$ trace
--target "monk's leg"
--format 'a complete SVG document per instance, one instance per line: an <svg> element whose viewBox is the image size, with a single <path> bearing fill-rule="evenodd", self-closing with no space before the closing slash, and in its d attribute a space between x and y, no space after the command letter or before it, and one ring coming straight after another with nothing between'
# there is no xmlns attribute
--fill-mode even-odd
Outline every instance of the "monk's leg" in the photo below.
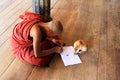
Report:
<svg viewBox="0 0 120 80"><path fill-rule="evenodd" d="M56 54L52 54L44 57L38 58L37 59L34 55L34 52L32 46L31 48L27 49L26 53L24 55L24 60L34 65L39 66L44 66L49 64L55 55ZM42 50L46 50L52 48L56 46L54 43L48 40L44 40L46 41L43 41L41 45L42 45Z"/></svg>

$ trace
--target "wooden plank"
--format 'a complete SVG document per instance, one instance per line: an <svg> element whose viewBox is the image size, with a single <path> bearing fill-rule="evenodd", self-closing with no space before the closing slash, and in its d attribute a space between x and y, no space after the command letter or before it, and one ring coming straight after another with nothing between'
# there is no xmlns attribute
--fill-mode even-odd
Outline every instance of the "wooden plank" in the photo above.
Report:
<svg viewBox="0 0 120 80"><path fill-rule="evenodd" d="M4 46L6 53L7 54L2 54L5 52L2 52L1 51L1 60L0 61L4 63L4 65L0 66L1 72L1 76L0 74L1 78L2 79L6 79L10 80L8 79L17 80L15 79L20 80L24 80L28 77L27 76L25 76L30 74L30 71L32 71L33 66L25 62L24 62L21 60L16 59L14 64L14 61L12 64L12 62L14 59L15 58L11 51L10 47L9 46L11 45L7 45L8 47L8 50L6 50L6 45L7 44L9 43L9 40L6 42L6 44L4 43L5 44L1 46L0 49L2 49L2 51L3 51L3 48L2 47ZM22 75L24 70L24 64L26 67L26 69L28 65L28 70L31 70L29 71L28 71L24 74L27 74L22 78L18 79L18 77L21 73ZM13 70L16 65L21 66L18 68L22 70L18 70L21 72L14 71L16 72L12 72L12 68ZM8 29L9 32L6 31L8 34L10 31L10 34L13 28L12 27ZM12 25L12 26L19 22L19 19ZM14 77L15 73L17 75L18 76ZM6 75L8 75L9 73L9 76L6 77ZM18 62L21 64L16 64ZM28 9L31 10L31 9L32 8ZM9 56L10 54L10 58ZM12 58L13 56L13 60ZM8 38L9 39L9 36ZM9 57L6 57L7 56Z"/></svg>
<svg viewBox="0 0 120 80"><path fill-rule="evenodd" d="M115 7L115 6L117 3L113 5L113 3L112 2L108 1L104 1L103 7L102 11L103 11L101 15L102 19L101 17L101 25L102 23L101 28L100 43L100 47L99 58L98 73L98 80L118 80L116 74L117 76L116 71L117 73L116 68L116 58L115 49L115 45L116 41L114 40L117 33L116 32L116 26L114 25L112 20L118 21L117 20L116 13L115 9L113 9L115 8L111 9L111 6ZM116 17L116 18L112 19L114 17ZM112 5L110 4L112 3Z"/></svg>
<svg viewBox="0 0 120 80"><path fill-rule="evenodd" d="M119 75L120 75L120 12L117 12L117 17L116 18L117 18L118 25L116 26L116 32L115 32L116 36L115 36L115 55L116 55L116 58L115 59L116 59L116 73L117 73L117 80L120 80L120 76ZM120 4L120 0L117 5L118 5L117 10L120 11L120 8L119 9L120 5L119 4ZM116 23L115 23L116 24ZM116 33L117 33L117 34Z"/></svg>
<svg viewBox="0 0 120 80"><path fill-rule="evenodd" d="M22 9L20 9L23 4L22 5L20 1L20 5L19 3L17 3L14 5L19 4L16 8L13 8L16 6L12 5L15 6L10 8L8 8L8 10L13 9L8 15L2 17L5 18L4 21L6 20L9 24L6 25L9 26L6 30L6 31L1 34L0 39L1 42L0 45L1 54L0 52L1 57L0 60L1 64L3 61L4 65L3 63L1 67L0 65L0 76L2 76L1 78L2 80L4 79L8 79L8 80L12 78L14 76L15 72L11 73L13 71L8 72L7 71L9 71L9 67L12 62L15 58L12 53L10 48L9 46L11 45L8 45L9 41L9 38L12 30L16 23L17 23L21 20L18 19L18 15L22 14L24 11L28 9L31 10L30 6L31 8L31 5L29 4L25 5ZM20 62L22 64L20 64L22 72L23 72L24 68L23 70L24 65L28 65L28 62L27 64L23 62L21 62L18 60L16 60L16 62ZM6 74L9 75L7 74L12 74L7 77L6 78ZM26 1L25 1L24 5L25 4L30 0ZM14 69L15 68L11 67L10 70ZM18 75L21 74L23 74L19 72ZM5 13L1 14L4 15L4 14ZM14 67L16 65L15 63ZM30 68L27 69L30 70ZM17 77L18 76L14 77L17 78ZM5 27L4 25L3 27ZM8 70L6 69L8 68ZM23 78L25 78L24 76ZM32 71L32 68L31 69ZM27 75L27 72L26 73ZM29 76L29 73L28 74ZM27 79L27 76L26 77Z"/></svg>
<svg viewBox="0 0 120 80"><path fill-rule="evenodd" d="M103 12L105 11L101 12L101 16L102 16L101 21L100 34L99 38L100 36L100 48L99 55L98 68L98 80L102 80L100 79L105 80L106 80L106 75L107 77L106 70L106 65L107 61L106 63L107 48L107 24L106 17L106 13L105 12L107 11ZM104 7L103 8L104 10ZM104 15L102 15L102 14L103 14ZM103 20L105 21L102 21Z"/></svg>
<svg viewBox="0 0 120 80"><path fill-rule="evenodd" d="M0 12L1 15L5 16L6 15L10 12L15 9L15 6L19 6L20 4L21 2L22 4L22 0L18 0L20 1L16 1L4 10L5 11Z"/></svg>
<svg viewBox="0 0 120 80"><path fill-rule="evenodd" d="M26 9L30 8L31 6L31 1L29 0L25 0L27 1L23 1L21 5L21 2L19 6L18 4L18 6L13 9L15 10L10 11L8 14L4 16L4 15L0 18L2 18L0 22L0 27L1 25L0 31L1 29L0 35L3 35L1 34L5 32L3 31L7 31L5 30L10 27L7 26L11 25L15 20L16 22L16 18L18 18L20 14L21 14L26 11ZM21 8L24 4L24 6L21 10ZM13 14L14 14L14 15L13 16ZM6 23L6 21L7 21L7 22Z"/></svg>
<svg viewBox="0 0 120 80"><path fill-rule="evenodd" d="M51 9L53 9L53 8L56 4L58 1L59 0L51 0Z"/></svg>
<svg viewBox="0 0 120 80"><path fill-rule="evenodd" d="M16 58L6 71L7 72L3 72L5 73L0 77L1 80L26 80L27 78L30 74L31 73L34 66L31 65L21 60L19 60Z"/></svg>
<svg viewBox="0 0 120 80"><path fill-rule="evenodd" d="M7 40L4 44L4 45L0 47L0 64L1 62L0 67L0 77L4 72L7 68L8 68L11 63L15 58L12 53L9 45L9 40Z"/></svg>
<svg viewBox="0 0 120 80"><path fill-rule="evenodd" d="M111 2L110 4L112 5L112 9L110 9L109 14L110 18L109 16L109 20L111 24L110 23L111 27L109 30L111 32L110 39L111 37L111 41L114 41L110 43L110 45L111 43L110 48L111 46L115 48L112 49L114 49L114 53L110 53L114 55L115 56L111 57L114 61L115 62L112 62L115 66L114 65L115 69L113 69L117 72L116 73L114 72L115 74L114 75L116 76L116 80L119 80L120 78L120 4L119 6L120 2L119 0L115 1L117 2L113 1L114 3Z"/></svg>
<svg viewBox="0 0 120 80"><path fill-rule="evenodd" d="M5 18L2 18L4 22L5 23L1 24L2 28L0 28L1 34L0 34L0 45L4 43L4 40L8 39L10 37L11 32L16 23L16 20L17 20L20 14L24 13L26 9L26 10L30 8L30 5L25 5L23 9L20 9L20 6L23 6L21 5L19 6L19 9L17 8L13 12L11 12L12 15L14 13L14 15L9 16ZM6 23L5 21L7 21ZM13 23L15 23L13 24ZM20 10L19 9L20 9ZM8 19L9 18L9 19ZM4 25L5 24L5 25Z"/></svg>
<svg viewBox="0 0 120 80"><path fill-rule="evenodd" d="M84 0L84 1L81 2L81 5L84 5L78 10L80 10L78 16L75 16L77 17L73 19L76 21L71 21L75 23L76 23L75 26L72 25L72 22L70 26L75 28L73 30L71 28L71 31L73 31L73 35L72 34L70 35L74 36L70 39L75 38L71 44L76 40L78 39L82 39L87 41L88 43L88 51L84 54L80 55L81 58L83 62L80 66L75 66L72 71L73 75L73 80L74 80L74 77L77 80L97 80L97 69L98 63L97 65L98 60L99 44L99 36L100 20L99 7L96 7L96 3L97 5L98 3L93 2L92 1L88 2ZM79 15L79 19L78 17Z"/></svg>
<svg viewBox="0 0 120 80"><path fill-rule="evenodd" d="M2 0L0 3L0 12L1 12L7 8L8 7L16 1L14 0Z"/></svg>
<svg viewBox="0 0 120 80"><path fill-rule="evenodd" d="M14 22L13 20L13 24L12 22L10 26L9 24L9 26L5 32L0 36L0 45L1 47L8 38L9 40L9 38L14 27L17 23L21 21L18 17L19 14L22 13L20 14L24 13L24 10L21 11L23 12L20 12L16 13L16 18L15 16L16 20ZM30 7L28 11L31 11L33 9L31 8Z"/></svg>

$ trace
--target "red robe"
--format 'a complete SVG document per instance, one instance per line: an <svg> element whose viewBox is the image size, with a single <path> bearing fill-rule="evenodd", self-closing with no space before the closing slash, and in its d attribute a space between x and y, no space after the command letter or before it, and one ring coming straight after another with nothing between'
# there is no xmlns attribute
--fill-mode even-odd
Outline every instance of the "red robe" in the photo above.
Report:
<svg viewBox="0 0 120 80"><path fill-rule="evenodd" d="M29 12L26 12L26 13L20 16L20 17L22 20L23 21L19 23L14 27L11 38L10 37L10 41L13 53L14 53L14 55L20 59L24 60L34 65L41 66L43 66L49 64L49 63L55 54L52 54L44 57L38 58L37 59L34 55L33 46L33 41L30 37L29 39L30 30L33 25L42 21L43 19L41 15ZM48 40L47 36L43 33L42 38L41 44L42 46L42 50L45 50L55 47L55 45L52 41Z"/></svg>

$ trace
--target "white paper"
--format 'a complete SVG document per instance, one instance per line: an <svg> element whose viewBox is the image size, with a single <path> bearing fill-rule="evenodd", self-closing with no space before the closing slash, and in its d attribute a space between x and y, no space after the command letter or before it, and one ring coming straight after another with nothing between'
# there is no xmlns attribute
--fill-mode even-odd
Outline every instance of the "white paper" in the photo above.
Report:
<svg viewBox="0 0 120 80"><path fill-rule="evenodd" d="M74 54L74 48L71 46L67 47L66 50L65 48L61 54L60 54L62 59L65 66L77 64L83 63L82 62L79 57L78 54Z"/></svg>

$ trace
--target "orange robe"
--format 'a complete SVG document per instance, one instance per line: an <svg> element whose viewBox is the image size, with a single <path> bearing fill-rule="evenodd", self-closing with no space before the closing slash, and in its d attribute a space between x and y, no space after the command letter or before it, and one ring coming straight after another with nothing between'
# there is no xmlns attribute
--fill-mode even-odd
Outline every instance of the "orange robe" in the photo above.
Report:
<svg viewBox="0 0 120 80"><path fill-rule="evenodd" d="M55 54L52 54L44 57L38 58L37 59L34 55L33 45L33 41L32 38L29 38L30 30L33 25L42 21L43 19L41 15L35 13L27 12L26 13L20 16L20 17L22 20L22 22L18 23L14 28L12 34L10 38L10 41L13 53L17 58L24 60L30 63L31 64L39 66L44 66L48 64L49 64L49 63ZM48 40L47 36L43 33L42 41L41 42L42 50L46 50L52 48L56 46L51 40Z"/></svg>

